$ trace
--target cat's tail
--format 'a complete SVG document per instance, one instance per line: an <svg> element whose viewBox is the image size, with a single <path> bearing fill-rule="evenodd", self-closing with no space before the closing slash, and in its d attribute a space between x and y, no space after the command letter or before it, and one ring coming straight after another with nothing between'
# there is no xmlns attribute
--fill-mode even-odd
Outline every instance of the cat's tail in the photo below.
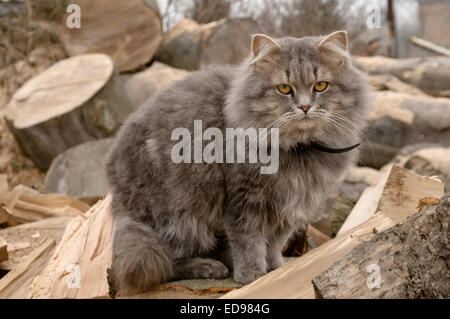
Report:
<svg viewBox="0 0 450 319"><path fill-rule="evenodd" d="M113 249L112 272L116 288L128 292L143 292L148 290L152 287L168 280L173 277L174 269L174 263L170 251L161 244L154 231L150 226L127 217L121 217L116 219L115 231L113 245Z"/></svg>

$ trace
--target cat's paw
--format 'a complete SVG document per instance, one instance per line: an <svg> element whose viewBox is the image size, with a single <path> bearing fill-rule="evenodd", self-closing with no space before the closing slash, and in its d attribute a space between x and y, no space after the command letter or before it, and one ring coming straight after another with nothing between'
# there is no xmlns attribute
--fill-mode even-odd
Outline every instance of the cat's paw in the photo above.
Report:
<svg viewBox="0 0 450 319"><path fill-rule="evenodd" d="M265 274L265 272L259 270L247 269L245 270L239 270L234 272L234 280L244 285L245 285L254 281Z"/></svg>
<svg viewBox="0 0 450 319"><path fill-rule="evenodd" d="M280 267L284 264L284 260L281 254L277 255L272 257L273 258L268 258L267 262L269 270L270 271L274 270Z"/></svg>
<svg viewBox="0 0 450 319"><path fill-rule="evenodd" d="M211 259L199 258L194 258L192 259L188 259L182 260L177 262L177 272L179 277L183 279L218 279L227 278L229 274L228 268L224 264L219 261Z"/></svg>

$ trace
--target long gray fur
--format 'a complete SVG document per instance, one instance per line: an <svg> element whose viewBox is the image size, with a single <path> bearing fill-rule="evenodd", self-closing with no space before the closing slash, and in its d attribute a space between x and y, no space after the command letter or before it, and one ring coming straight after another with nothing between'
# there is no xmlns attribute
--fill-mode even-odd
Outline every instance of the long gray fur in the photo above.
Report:
<svg viewBox="0 0 450 319"><path fill-rule="evenodd" d="M113 247L113 272L121 289L144 291L159 283L178 278L224 278L232 271L236 281L246 284L283 264L281 249L295 229L306 226L318 218L317 212L330 190L347 167L357 159L357 150L336 154L324 153L306 146L312 141L319 141L330 147L345 147L359 142L370 107L367 82L363 74L353 68L346 52L341 33L330 37L283 38L274 40L281 47L268 50L254 40L252 56L240 65L212 67L192 74L158 93L131 115L119 132L107 164L107 173L113 196L112 212L116 222ZM312 124L304 125L298 119L290 121L280 127L279 172L271 175L260 174L260 163L226 164L175 164L171 159L171 150L176 141L171 141L171 133L175 128L184 127L192 132L194 120L202 120L204 128L217 127L225 134L225 128L266 128L290 112L297 112L299 104L313 104L310 115L313 119ZM312 83L325 79L330 82L328 89L320 94L311 92ZM293 96L282 95L275 89L279 83L289 83L296 90ZM338 114L328 120L324 114ZM274 45L263 41L265 45Z"/></svg>

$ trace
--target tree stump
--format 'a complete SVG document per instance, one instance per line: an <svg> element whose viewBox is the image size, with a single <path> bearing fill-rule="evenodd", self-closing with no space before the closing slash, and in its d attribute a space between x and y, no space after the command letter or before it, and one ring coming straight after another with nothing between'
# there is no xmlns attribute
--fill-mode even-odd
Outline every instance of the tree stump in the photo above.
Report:
<svg viewBox="0 0 450 319"><path fill-rule="evenodd" d="M61 60L39 75L26 83L15 93L7 107L5 114L8 125L22 149L35 163L40 169L47 169L55 157L70 147L92 140L112 135L133 109L125 94L121 80L114 71L113 61L107 56L103 54L86 54Z"/></svg>
<svg viewBox="0 0 450 319"><path fill-rule="evenodd" d="M81 28L64 28L60 35L66 50L71 56L88 53L104 53L111 56L120 72L133 71L151 61L162 40L162 24L156 0L129 0L125 1L119 0L76 0L70 2L81 6ZM67 18L70 18L68 13Z"/></svg>
<svg viewBox="0 0 450 319"><path fill-rule="evenodd" d="M156 55L156 59L171 66L187 70L195 70L203 68L211 64L233 64L241 62L250 53L251 41L251 35L260 32L260 29L256 22L250 19L222 20L205 24L199 24L192 20L187 19L183 19L165 34L160 48Z"/></svg>

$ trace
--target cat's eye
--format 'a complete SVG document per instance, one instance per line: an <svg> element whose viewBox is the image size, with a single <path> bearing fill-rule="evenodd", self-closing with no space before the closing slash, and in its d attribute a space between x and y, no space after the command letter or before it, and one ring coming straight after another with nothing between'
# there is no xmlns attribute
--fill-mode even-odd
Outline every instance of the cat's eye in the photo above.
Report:
<svg viewBox="0 0 450 319"><path fill-rule="evenodd" d="M293 91L291 87L287 84L281 84L277 86L278 91L283 94L287 95L292 93Z"/></svg>
<svg viewBox="0 0 450 319"><path fill-rule="evenodd" d="M328 86L328 82L324 81L319 81L314 84L314 91L317 92L322 92L326 90Z"/></svg>

